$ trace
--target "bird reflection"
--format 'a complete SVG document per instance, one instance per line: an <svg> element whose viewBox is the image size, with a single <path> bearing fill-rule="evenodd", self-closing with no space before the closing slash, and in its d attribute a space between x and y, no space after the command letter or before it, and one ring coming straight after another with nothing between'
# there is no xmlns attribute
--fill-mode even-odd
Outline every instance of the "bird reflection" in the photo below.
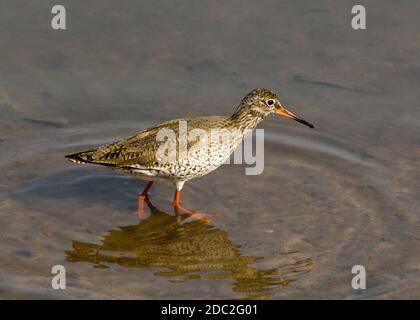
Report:
<svg viewBox="0 0 420 320"><path fill-rule="evenodd" d="M99 268L107 268L112 264L133 268L165 269L154 274L160 277L167 277L174 282L179 282L197 279L223 279L229 281L233 291L246 294L241 298L256 299L266 299L269 291L280 286L286 286L301 275L310 271L312 267L311 259L296 259L297 252L283 253L285 260L280 267L263 269L251 265L263 260L263 257L241 255L239 247L230 241L226 232L218 229L202 220L191 220L188 215L170 215L159 210L146 197L146 203L151 210L150 216L136 225L125 226L109 231L100 244L73 241L72 250L66 251L66 260L70 262L88 262Z"/></svg>

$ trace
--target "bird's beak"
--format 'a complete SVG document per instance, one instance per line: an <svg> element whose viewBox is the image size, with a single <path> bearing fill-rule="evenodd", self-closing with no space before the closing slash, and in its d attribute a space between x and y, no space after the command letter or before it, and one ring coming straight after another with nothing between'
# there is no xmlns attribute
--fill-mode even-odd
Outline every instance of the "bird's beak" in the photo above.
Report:
<svg viewBox="0 0 420 320"><path fill-rule="evenodd" d="M286 117L292 119L305 125L311 128L315 128L314 127L313 125L302 118L294 114L283 107L281 106L279 106L275 111L277 115Z"/></svg>

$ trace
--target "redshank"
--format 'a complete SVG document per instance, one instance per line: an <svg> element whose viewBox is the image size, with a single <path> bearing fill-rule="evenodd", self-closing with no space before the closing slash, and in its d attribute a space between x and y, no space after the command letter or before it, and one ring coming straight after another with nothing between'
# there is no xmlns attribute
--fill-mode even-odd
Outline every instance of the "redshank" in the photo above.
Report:
<svg viewBox="0 0 420 320"><path fill-rule="evenodd" d="M145 188L138 196L139 214L143 213L144 202L154 181L161 180L170 181L175 185L176 189L173 201L173 205L177 212L182 211L189 213L192 212L180 206L180 196L184 183L190 179L206 175L219 167L229 158L246 133L255 128L257 124L269 115L274 114L294 120L313 128L314 126L302 118L289 111L280 104L277 94L267 89L254 89L243 98L233 115L229 117L217 116L194 118L187 118L167 121L140 132L131 137L101 147L65 156L72 162L96 164L110 167L119 171L139 178L148 182ZM180 148L176 148L175 157L168 157L164 159L159 152L163 143L160 134L168 131L173 132L176 138L175 144L181 144L181 123L185 126L189 132L201 130L201 137L193 141L187 140L186 145L187 152L181 156ZM229 132L229 139L211 139L209 143L207 137L214 132ZM196 145L198 141L206 140L207 143Z"/></svg>

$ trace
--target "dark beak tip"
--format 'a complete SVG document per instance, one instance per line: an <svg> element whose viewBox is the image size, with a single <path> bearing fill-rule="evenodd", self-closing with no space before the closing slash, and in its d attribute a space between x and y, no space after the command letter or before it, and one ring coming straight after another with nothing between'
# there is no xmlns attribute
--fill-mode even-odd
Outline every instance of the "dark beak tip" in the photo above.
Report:
<svg viewBox="0 0 420 320"><path fill-rule="evenodd" d="M314 127L314 125L301 118L299 118L295 119L295 120L313 129Z"/></svg>

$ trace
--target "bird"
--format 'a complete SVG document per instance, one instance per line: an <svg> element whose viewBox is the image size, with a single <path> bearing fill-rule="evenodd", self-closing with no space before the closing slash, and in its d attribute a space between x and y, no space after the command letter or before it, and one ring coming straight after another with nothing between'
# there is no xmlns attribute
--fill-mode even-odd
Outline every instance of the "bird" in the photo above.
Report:
<svg viewBox="0 0 420 320"><path fill-rule="evenodd" d="M108 167L137 178L147 181L145 188L138 196L138 213L141 217L144 213L144 203L152 184L156 181L168 181L174 184L175 190L172 204L176 212L185 212L191 215L195 213L181 206L181 192L185 183L191 179L203 176L217 169L227 160L246 134L256 128L258 124L268 116L272 114L292 119L314 129L312 124L283 107L279 100L279 96L270 89L257 88L249 92L242 100L231 116L212 116L192 118L184 118L166 121L141 131L130 137L92 149L64 156L70 161L83 164L94 164Z"/></svg>

